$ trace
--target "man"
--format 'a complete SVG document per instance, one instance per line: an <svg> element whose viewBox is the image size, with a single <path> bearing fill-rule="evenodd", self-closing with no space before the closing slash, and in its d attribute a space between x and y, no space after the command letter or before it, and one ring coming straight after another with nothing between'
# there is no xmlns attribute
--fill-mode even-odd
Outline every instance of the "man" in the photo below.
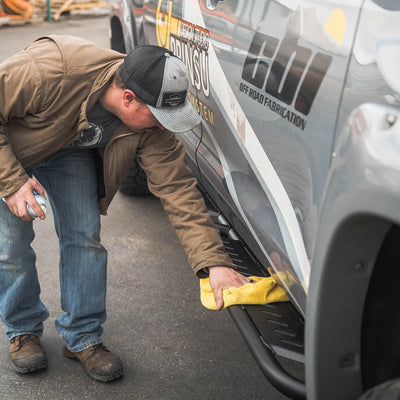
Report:
<svg viewBox="0 0 400 400"><path fill-rule="evenodd" d="M106 317L105 308L107 252L100 242L100 213L106 214L108 206L123 180L133 158L137 157L147 176L150 190L159 197L184 248L196 277L209 276L218 308L223 307L222 288L246 284L248 279L235 271L196 188L196 183L184 161L184 148L171 132L185 132L200 123L200 118L187 100L188 78L185 64L168 51L156 46L137 47L128 57L78 38L65 36L50 36L39 39L0 65L0 196L6 200L0 203L0 314L10 341L10 359L16 371L22 373L34 372L47 366L47 359L39 340L48 311L40 299L40 289L35 264L35 255L30 245L34 236L32 220L26 209L29 204L41 220L46 217L32 194L48 195L53 211L56 230L60 244L60 272L61 304L64 314L56 319L56 328L64 342L64 356L79 360L86 372L94 379L106 382L122 377L122 366L118 357L102 344L102 326Z"/></svg>

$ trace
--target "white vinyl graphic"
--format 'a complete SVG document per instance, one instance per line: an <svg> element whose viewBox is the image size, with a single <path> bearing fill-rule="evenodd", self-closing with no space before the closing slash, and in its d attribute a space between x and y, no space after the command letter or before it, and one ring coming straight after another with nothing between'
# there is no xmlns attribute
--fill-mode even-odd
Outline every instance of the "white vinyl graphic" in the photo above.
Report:
<svg viewBox="0 0 400 400"><path fill-rule="evenodd" d="M220 109L224 114L226 121L233 127L232 131L245 133L234 135L234 138L240 146L248 161L252 167L276 214L290 261L306 293L308 293L310 274L310 266L299 225L291 202L276 172L245 115L232 90L219 62L211 43L208 49L209 61L209 75L213 77L210 84L213 89L214 99ZM251 226L238 200L233 182L231 178L228 165L210 131L210 135L219 153L230 193L246 222ZM206 27L202 14L197 2L185 1L184 13L183 18L202 27ZM241 123L240 130L237 124L239 119ZM266 255L272 264L268 254Z"/></svg>

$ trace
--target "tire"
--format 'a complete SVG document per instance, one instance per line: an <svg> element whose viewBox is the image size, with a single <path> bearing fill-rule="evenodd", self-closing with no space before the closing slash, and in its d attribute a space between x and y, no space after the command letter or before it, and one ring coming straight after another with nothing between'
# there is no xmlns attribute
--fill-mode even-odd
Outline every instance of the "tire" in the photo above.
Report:
<svg viewBox="0 0 400 400"><path fill-rule="evenodd" d="M120 188L120 191L125 194L131 196L147 196L151 195L151 194L148 188L147 182L147 178L145 173L135 160L134 160L123 183Z"/></svg>
<svg viewBox="0 0 400 400"><path fill-rule="evenodd" d="M120 21L117 17L113 17L111 20L110 25L110 33L111 31L110 41L111 49L126 54L126 50L125 45L123 32Z"/></svg>
<svg viewBox="0 0 400 400"><path fill-rule="evenodd" d="M359 398L359 400L400 400L400 379L397 378L386 382L370 389Z"/></svg>

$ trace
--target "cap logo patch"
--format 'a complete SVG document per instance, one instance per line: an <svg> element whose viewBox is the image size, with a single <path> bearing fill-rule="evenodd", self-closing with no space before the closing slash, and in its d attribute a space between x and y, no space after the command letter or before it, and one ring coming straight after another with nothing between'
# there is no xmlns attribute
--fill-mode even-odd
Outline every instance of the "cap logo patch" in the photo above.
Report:
<svg viewBox="0 0 400 400"><path fill-rule="evenodd" d="M163 94L162 103L161 107L176 107L184 104L185 103L186 95L187 91L185 89L184 91L176 92L167 92Z"/></svg>

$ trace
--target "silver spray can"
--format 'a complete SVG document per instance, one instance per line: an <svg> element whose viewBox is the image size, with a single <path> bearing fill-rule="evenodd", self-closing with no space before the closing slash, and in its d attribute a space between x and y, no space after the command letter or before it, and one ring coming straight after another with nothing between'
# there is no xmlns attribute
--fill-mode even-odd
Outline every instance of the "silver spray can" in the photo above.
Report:
<svg viewBox="0 0 400 400"><path fill-rule="evenodd" d="M36 200L42 209L45 215L46 215L47 207L47 203L45 198L35 192L33 192L33 194ZM27 210L29 214L32 218L36 218L38 217L34 210L27 204Z"/></svg>

